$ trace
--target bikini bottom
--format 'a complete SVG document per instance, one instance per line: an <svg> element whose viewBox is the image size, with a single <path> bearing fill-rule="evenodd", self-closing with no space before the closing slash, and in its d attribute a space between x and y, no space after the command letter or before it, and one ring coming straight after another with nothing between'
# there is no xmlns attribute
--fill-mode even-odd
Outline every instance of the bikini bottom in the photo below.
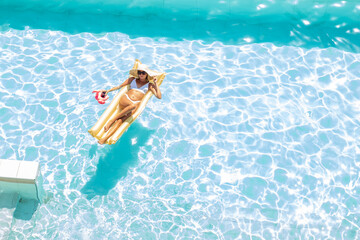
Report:
<svg viewBox="0 0 360 240"><path fill-rule="evenodd" d="M129 101L130 101L134 104L141 102L142 101L135 101L131 99L130 98L126 93L125 95Z"/></svg>

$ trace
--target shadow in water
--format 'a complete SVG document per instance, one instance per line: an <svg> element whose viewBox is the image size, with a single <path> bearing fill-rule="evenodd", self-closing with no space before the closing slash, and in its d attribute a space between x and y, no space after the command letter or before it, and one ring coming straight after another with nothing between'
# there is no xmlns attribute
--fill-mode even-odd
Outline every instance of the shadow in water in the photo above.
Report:
<svg viewBox="0 0 360 240"><path fill-rule="evenodd" d="M143 37L160 38L164 37L170 40L201 40L207 43L219 41L225 44L239 44L271 42L277 45L289 45L303 47L307 48L318 47L324 48L329 47L334 47L353 52L359 52L360 40L360 35L352 32L358 28L358 22L342 17L332 19L330 15L316 23L307 25L298 19L291 16L283 16L280 18L276 15L265 18L240 17L235 19L206 19L200 18L190 19L163 19L156 16L136 17L108 14L80 13L72 13L68 12L60 13L41 11L28 10L18 11L4 8L0 10L0 31L5 31L10 28L21 30L28 26L31 29L46 29L66 32L72 34L87 32L96 33L120 32L128 35L132 38Z"/></svg>
<svg viewBox="0 0 360 240"><path fill-rule="evenodd" d="M39 202L38 200L30 199L25 199L21 198L18 203L16 208L14 212L14 218L24 220L30 220L37 209Z"/></svg>
<svg viewBox="0 0 360 240"><path fill-rule="evenodd" d="M87 198L90 199L97 195L107 195L110 190L114 187L120 179L126 176L130 167L135 165L138 159L138 154L141 147L145 145L151 135L154 131L143 127L135 122L129 128L118 141L116 144L104 147L107 148L104 156L100 157L95 174L84 186L81 190L82 193L87 195ZM90 148L89 157L94 156L94 151L98 150L97 146Z"/></svg>
<svg viewBox="0 0 360 240"><path fill-rule="evenodd" d="M4 208L10 209L14 209L13 213L13 218L23 220L31 220L32 217L36 211L39 204L39 200L31 199L21 198L19 194L15 193L1 193L0 196L0 210Z"/></svg>

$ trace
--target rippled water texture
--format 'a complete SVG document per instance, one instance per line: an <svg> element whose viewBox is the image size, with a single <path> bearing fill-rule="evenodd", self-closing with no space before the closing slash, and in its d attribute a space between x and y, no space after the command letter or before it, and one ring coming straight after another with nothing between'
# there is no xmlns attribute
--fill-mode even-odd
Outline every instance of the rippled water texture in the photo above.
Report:
<svg viewBox="0 0 360 240"><path fill-rule="evenodd" d="M0 99L0 158L40 161L47 199L28 220L13 218L10 239L251 239L355 239L359 235L360 217L359 150L360 121L360 54L347 52L333 48L278 47L270 43L249 44L241 46L225 45L219 42L208 44L198 41L169 41L165 39L140 38L130 39L128 35L116 33L98 35L86 33L72 35L57 31L27 29L22 31L12 29L0 33L0 68L1 76ZM91 90L111 87L123 82L136 57L154 69L169 73L161 87L163 100L152 99L143 113L114 146L99 146L87 131L105 109L105 105L99 105L91 94Z"/></svg>

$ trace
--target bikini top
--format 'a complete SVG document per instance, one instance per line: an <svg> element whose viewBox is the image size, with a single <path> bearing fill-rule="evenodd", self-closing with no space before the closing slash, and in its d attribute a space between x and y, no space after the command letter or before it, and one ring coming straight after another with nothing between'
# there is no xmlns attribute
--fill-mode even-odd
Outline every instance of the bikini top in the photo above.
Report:
<svg viewBox="0 0 360 240"><path fill-rule="evenodd" d="M138 88L136 83L136 79L135 79L131 82L130 87L130 89L133 89L141 92L145 94L148 90L148 87L149 83L147 83L141 87L139 88Z"/></svg>

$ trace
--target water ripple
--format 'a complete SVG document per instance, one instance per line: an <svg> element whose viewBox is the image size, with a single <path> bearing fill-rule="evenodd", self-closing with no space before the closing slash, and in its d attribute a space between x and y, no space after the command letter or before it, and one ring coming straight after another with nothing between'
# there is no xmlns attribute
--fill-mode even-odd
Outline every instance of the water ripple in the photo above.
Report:
<svg viewBox="0 0 360 240"><path fill-rule="evenodd" d="M359 163L355 160L359 157L360 115L359 101L360 91L359 77L360 55L332 48L277 47L270 43L241 45L224 45L219 42L208 44L198 41L171 42L165 39L137 38L132 40L126 34L112 33L98 35L87 33L71 35L59 31L29 30L10 30L0 33L0 67L1 71L0 92L0 158L40 161L44 178L44 187L48 194L48 202L40 206L30 221L14 220L12 236L16 238L34 237L39 239L64 238L80 238L137 239L190 238L213 239L255 238L276 239L309 238L341 238L354 239L359 232ZM162 86L163 100L152 99L141 116L123 137L119 145L100 147L87 132L104 110L104 106L97 104L91 93L92 89L107 88L120 84L125 78L136 57L151 67L169 73Z"/></svg>

